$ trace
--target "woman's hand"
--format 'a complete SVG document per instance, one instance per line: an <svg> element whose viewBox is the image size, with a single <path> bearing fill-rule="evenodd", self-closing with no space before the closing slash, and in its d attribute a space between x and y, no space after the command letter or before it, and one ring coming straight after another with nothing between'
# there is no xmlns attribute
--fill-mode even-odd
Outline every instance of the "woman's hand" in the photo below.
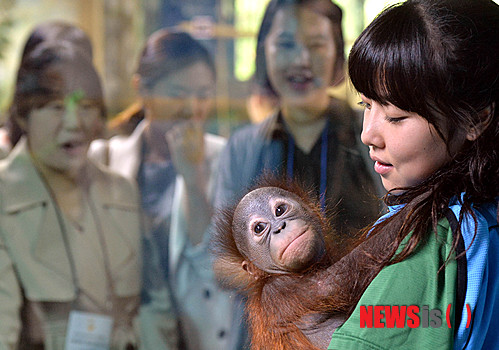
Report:
<svg viewBox="0 0 499 350"><path fill-rule="evenodd" d="M188 120L190 121L176 125L165 134L173 163L178 174L182 175L184 179L186 193L185 197L186 202L184 207L186 211L185 215L187 219L187 233L192 244L195 245L201 242L211 219L212 208L207 198L207 186L209 174L205 160L205 149L203 125L200 121Z"/></svg>
<svg viewBox="0 0 499 350"><path fill-rule="evenodd" d="M187 183L195 182L199 183L200 178L204 178L205 174L205 155L204 134L203 123L196 120L188 120L172 127L165 135L168 145L173 163L177 172L182 175Z"/></svg>

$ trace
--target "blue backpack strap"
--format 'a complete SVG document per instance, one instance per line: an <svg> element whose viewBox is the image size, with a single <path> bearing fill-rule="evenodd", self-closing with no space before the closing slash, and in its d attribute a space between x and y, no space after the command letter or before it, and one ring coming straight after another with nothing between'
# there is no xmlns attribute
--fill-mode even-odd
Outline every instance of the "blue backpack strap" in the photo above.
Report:
<svg viewBox="0 0 499 350"><path fill-rule="evenodd" d="M453 211L449 208L446 209L445 214L448 221L454 237L458 236L457 240L458 240L455 254L460 257L457 260L457 280L456 291L455 316L454 325L456 325L455 330L456 332L458 328L457 325L459 325L461 321L464 305L467 287L467 263L464 240L461 234L459 223Z"/></svg>

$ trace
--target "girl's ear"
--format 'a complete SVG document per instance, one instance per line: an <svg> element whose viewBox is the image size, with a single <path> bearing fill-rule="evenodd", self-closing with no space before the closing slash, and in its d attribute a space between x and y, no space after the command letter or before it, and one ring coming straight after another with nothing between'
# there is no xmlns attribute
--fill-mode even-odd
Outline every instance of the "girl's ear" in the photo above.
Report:
<svg viewBox="0 0 499 350"><path fill-rule="evenodd" d="M493 103L479 113L479 123L470 127L466 136L467 140L472 141L476 140L490 124L492 120L495 113L495 103Z"/></svg>

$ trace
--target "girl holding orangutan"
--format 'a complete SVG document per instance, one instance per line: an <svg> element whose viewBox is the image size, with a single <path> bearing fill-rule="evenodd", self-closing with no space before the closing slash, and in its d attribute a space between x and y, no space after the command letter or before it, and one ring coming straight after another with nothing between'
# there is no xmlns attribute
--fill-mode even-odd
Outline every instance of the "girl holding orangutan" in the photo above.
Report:
<svg viewBox="0 0 499 350"><path fill-rule="evenodd" d="M388 194L385 199L391 211L366 231L370 237L392 230L397 233L395 242L387 242L388 249L372 258L378 273L366 288L353 298L352 312L346 322L334 332L329 349L482 349L498 348L499 340L499 248L498 218L499 178L499 67L497 54L499 50L499 6L490 0L409 0L385 10L367 27L356 41L349 56L349 73L354 86L360 92L364 114L362 140L370 149L370 156ZM442 311L443 326L437 327L361 328L360 307L372 305L406 306L414 305ZM445 325L445 315L448 305L452 307L450 328Z"/></svg>

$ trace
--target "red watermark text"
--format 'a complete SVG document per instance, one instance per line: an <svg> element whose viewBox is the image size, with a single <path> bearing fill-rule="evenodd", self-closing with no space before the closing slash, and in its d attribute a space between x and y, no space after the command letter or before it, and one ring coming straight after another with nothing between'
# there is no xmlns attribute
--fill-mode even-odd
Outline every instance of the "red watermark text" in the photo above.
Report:
<svg viewBox="0 0 499 350"><path fill-rule="evenodd" d="M360 308L360 328L405 328L403 327L416 328L420 327L425 328L431 327L436 328L442 327L443 322L443 312L436 308L430 309L428 305L421 306L413 305L392 305L388 306L374 305L362 305ZM449 304L445 312L445 321L448 328L451 328L451 314L452 304ZM467 319L466 329L468 328L471 320L471 312L469 304L466 305Z"/></svg>

